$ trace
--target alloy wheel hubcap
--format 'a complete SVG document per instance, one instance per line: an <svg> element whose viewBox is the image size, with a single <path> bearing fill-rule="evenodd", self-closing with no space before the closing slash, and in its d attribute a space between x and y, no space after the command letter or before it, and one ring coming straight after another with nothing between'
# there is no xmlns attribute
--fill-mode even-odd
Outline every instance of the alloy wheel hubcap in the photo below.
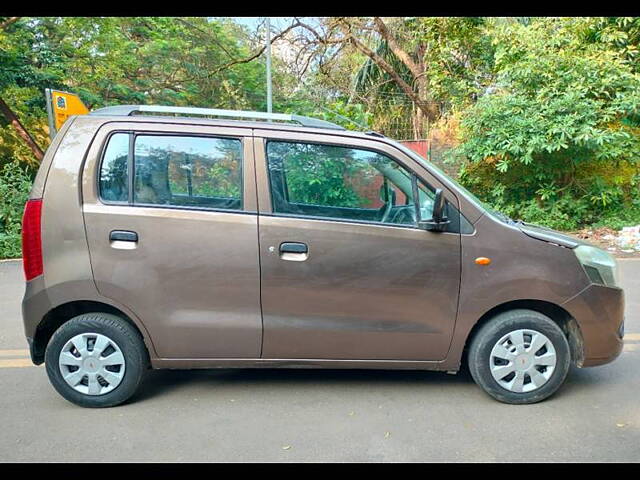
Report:
<svg viewBox="0 0 640 480"><path fill-rule="evenodd" d="M125 371L125 360L121 350L117 344L105 335L94 333L83 333L70 339L61 350L59 357L59 367L63 378L67 384L80 393L93 396L105 394L115 389L122 381Z"/></svg>
<svg viewBox="0 0 640 480"><path fill-rule="evenodd" d="M509 391L519 393L524 393L534 391L545 385L554 372L557 360L555 348L550 340L542 333L529 329L519 329L504 335L494 346L491 352L489 361L491 374L499 385Z"/></svg>

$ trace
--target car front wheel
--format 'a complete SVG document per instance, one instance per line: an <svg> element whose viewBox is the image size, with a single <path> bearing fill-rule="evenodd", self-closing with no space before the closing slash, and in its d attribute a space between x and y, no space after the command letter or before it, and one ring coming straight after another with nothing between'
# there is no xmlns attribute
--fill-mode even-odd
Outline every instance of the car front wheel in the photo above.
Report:
<svg viewBox="0 0 640 480"><path fill-rule="evenodd" d="M501 313L482 326L472 340L468 353L469 370L476 383L490 395L501 402L513 404L530 404L544 400L556 392L563 383L567 375L571 361L568 341L560 327L548 317L536 311L520 309Z"/></svg>

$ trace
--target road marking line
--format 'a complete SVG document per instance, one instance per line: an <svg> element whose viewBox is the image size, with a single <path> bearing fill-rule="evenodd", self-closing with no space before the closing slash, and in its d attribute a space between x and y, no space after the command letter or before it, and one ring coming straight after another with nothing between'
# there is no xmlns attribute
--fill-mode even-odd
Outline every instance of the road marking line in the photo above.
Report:
<svg viewBox="0 0 640 480"><path fill-rule="evenodd" d="M639 351L640 349L640 344L631 344L625 343L624 347L623 348L623 352L632 352Z"/></svg>
<svg viewBox="0 0 640 480"><path fill-rule="evenodd" d="M625 341L629 341L627 340L634 341L640 341L640 333L625 333L624 338Z"/></svg>
<svg viewBox="0 0 640 480"><path fill-rule="evenodd" d="M0 368L16 368L31 367L35 367L35 366L30 359L5 359L0 361Z"/></svg>
<svg viewBox="0 0 640 480"><path fill-rule="evenodd" d="M14 350L8 349L10 350L0 350L0 357L10 357L14 356L23 357L29 357L30 353L29 354L29 350L23 349L12 349Z"/></svg>

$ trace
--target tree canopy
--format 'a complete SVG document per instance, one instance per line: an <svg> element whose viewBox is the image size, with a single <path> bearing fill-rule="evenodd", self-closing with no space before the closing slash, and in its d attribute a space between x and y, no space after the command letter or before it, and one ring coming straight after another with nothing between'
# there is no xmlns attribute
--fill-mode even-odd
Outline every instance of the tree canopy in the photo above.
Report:
<svg viewBox="0 0 640 480"><path fill-rule="evenodd" d="M354 129L374 129L397 139L427 138L447 151L448 169L459 173L460 180L485 200L512 216L565 229L603 222L613 225L640 221L639 167L640 145L640 99L640 18L517 18L330 17L324 18L291 18L273 32L274 110L318 116ZM60 18L0 17L0 165L17 162L33 172L38 163L37 149L44 150L49 143L43 89L49 87L77 92L90 108L127 103L185 105L258 110L266 110L264 23L253 30L228 18L110 17Z"/></svg>

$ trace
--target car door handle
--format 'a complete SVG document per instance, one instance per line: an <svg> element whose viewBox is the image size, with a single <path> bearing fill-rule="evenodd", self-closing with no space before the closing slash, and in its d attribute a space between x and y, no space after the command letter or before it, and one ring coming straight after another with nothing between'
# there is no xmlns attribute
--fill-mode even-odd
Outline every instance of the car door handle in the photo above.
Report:
<svg viewBox="0 0 640 480"><path fill-rule="evenodd" d="M291 261L305 261L308 257L308 247L306 244L298 242L285 242L280 245L279 251L280 251L280 259Z"/></svg>
<svg viewBox="0 0 640 480"><path fill-rule="evenodd" d="M113 230L115 231L111 231L109 237L110 241L117 241L134 242L138 242L138 233L131 231L117 230Z"/></svg>
<svg viewBox="0 0 640 480"><path fill-rule="evenodd" d="M308 253L308 247L305 243L291 242L285 242L280 245L280 253Z"/></svg>
<svg viewBox="0 0 640 480"><path fill-rule="evenodd" d="M138 233L131 231L115 230L110 232L109 237L110 242L110 246L115 249L120 249L127 250L136 249L138 244Z"/></svg>

